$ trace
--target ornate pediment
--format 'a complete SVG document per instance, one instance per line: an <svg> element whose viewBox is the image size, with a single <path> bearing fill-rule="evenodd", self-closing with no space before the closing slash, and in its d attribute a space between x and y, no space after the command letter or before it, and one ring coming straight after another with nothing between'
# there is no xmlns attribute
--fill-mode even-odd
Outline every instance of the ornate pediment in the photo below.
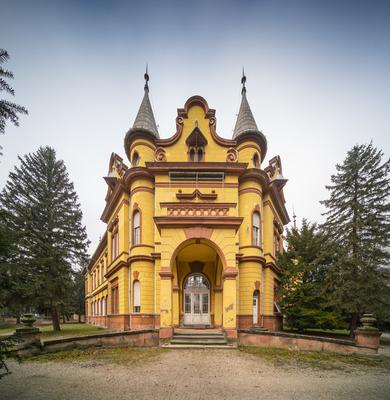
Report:
<svg viewBox="0 0 390 400"><path fill-rule="evenodd" d="M191 193L182 193L182 190L179 190L175 197L180 200L192 200L196 199L207 200L215 200L217 197L217 195L213 189L211 193L201 193L200 190L196 189Z"/></svg>
<svg viewBox="0 0 390 400"><path fill-rule="evenodd" d="M204 146L208 144L207 140L198 127L196 126L186 139L186 144L191 147L195 147Z"/></svg>

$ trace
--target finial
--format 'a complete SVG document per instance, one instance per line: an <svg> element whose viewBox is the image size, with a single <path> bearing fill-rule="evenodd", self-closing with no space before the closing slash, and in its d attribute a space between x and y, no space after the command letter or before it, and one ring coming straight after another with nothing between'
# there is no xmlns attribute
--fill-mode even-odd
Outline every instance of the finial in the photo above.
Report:
<svg viewBox="0 0 390 400"><path fill-rule="evenodd" d="M144 75L145 83L144 89L148 91L149 91L148 83L149 79L148 70L148 64L146 64L146 71Z"/></svg>
<svg viewBox="0 0 390 400"><path fill-rule="evenodd" d="M296 228L296 216L295 211L293 206L293 224L295 230Z"/></svg>
<svg viewBox="0 0 390 400"><path fill-rule="evenodd" d="M242 92L240 93L244 94L246 91L245 82L246 84L246 78L244 70L244 68L243 66L242 73L241 83L243 87L242 88Z"/></svg>

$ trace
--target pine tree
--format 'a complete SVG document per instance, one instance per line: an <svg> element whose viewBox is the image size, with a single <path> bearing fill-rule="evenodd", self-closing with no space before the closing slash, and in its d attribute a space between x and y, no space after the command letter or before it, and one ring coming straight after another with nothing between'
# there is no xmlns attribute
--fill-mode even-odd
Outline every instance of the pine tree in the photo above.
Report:
<svg viewBox="0 0 390 400"><path fill-rule="evenodd" d="M19 118L18 114L29 114L26 108L4 99L0 99L0 134L4 134L7 120L10 120L15 126L19 126ZM14 90L5 79L13 79L14 77L12 72L3 68L1 64L9 60L9 55L7 51L3 49L0 49L0 91L3 91L9 95L14 96L15 94Z"/></svg>
<svg viewBox="0 0 390 400"><path fill-rule="evenodd" d="M287 250L278 256L278 265L281 270L280 305L289 327L301 331L311 328L333 329L343 326L342 317L327 305L326 295L323 289L326 273L333 260L331 256L334 252L330 251L332 245L318 230L316 224L311 224L304 220L301 228L287 229L286 239L287 243Z"/></svg>
<svg viewBox="0 0 390 400"><path fill-rule="evenodd" d="M59 312L69 293L72 289L72 283L73 266L82 265L86 262L87 256L86 251L88 244L85 228L82 224L82 214L78 200L73 184L69 180L65 165L62 160L57 160L55 150L49 147L40 147L37 152L19 158L20 167L15 167L14 172L10 173L5 187L0 196L3 222L13 234L16 249L8 261L12 267L10 271L10 275L23 279L20 284L24 293L28 293L31 305L44 305L51 312L54 330L60 330L59 317Z"/></svg>
<svg viewBox="0 0 390 400"><path fill-rule="evenodd" d="M323 227L325 232L335 240L339 246L340 254L339 262L335 263L328 276L327 285L330 295L330 303L349 316L351 323L351 335L357 326L359 315L365 312L374 312L380 317L390 306L390 290L388 274L390 240L390 208L389 204L390 188L389 172L390 168L390 160L382 162L383 152L370 145L356 145L347 153L347 157L342 164L336 166L337 174L331 176L332 185L326 187L330 192L330 198L322 202L328 209L325 214L327 218Z"/></svg>

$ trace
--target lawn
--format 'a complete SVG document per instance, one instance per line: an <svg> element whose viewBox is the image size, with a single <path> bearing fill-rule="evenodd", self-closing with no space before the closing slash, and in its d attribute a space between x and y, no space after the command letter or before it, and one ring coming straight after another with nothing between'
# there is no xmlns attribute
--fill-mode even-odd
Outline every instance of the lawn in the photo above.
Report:
<svg viewBox="0 0 390 400"><path fill-rule="evenodd" d="M346 355L333 353L309 351L290 350L285 349L250 347L240 347L239 350L245 353L254 355L267 361L272 363L276 366L280 366L310 367L325 370L346 370L352 368L366 369L367 368L375 368L390 372L390 357L386 356L375 356L352 354Z"/></svg>
<svg viewBox="0 0 390 400"><path fill-rule="evenodd" d="M57 332L53 330L52 325L47 325L39 326L39 328L42 332L42 339L59 338L77 336L83 336L100 332L108 331L106 329L94 326L89 325L84 323L67 323L65 324L61 324L61 331ZM0 335L2 334L13 333L17 327L21 327L22 325L11 324L9 323L5 323L0 325Z"/></svg>
<svg viewBox="0 0 390 400"><path fill-rule="evenodd" d="M128 365L143 361L147 361L165 352L169 351L169 349L155 348L115 347L109 347L105 348L99 348L77 349L48 353L43 354L29 358L28 361L49 362L47 361L60 362L87 362L92 360L97 363L98 361L111 363Z"/></svg>

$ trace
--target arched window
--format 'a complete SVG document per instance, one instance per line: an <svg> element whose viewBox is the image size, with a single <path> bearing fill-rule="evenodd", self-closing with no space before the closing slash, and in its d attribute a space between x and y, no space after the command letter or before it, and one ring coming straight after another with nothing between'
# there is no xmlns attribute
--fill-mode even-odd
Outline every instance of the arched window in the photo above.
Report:
<svg viewBox="0 0 390 400"><path fill-rule="evenodd" d="M136 210L133 215L133 245L139 245L141 242L141 236L140 217L140 212L137 210Z"/></svg>
<svg viewBox="0 0 390 400"><path fill-rule="evenodd" d="M197 161L202 161L203 157L203 152L202 148L198 148L197 155Z"/></svg>
<svg viewBox="0 0 390 400"><path fill-rule="evenodd" d="M260 246L260 215L258 211L255 211L252 215L252 244L256 246Z"/></svg>
<svg viewBox="0 0 390 400"><path fill-rule="evenodd" d="M133 154L133 158L132 165L135 166L133 167L138 166L140 157L139 156L138 152L135 151Z"/></svg>
<svg viewBox="0 0 390 400"><path fill-rule="evenodd" d="M141 303L140 296L140 283L138 280L133 282L133 309L135 313L139 313L141 308L141 306L140 301Z"/></svg>
<svg viewBox="0 0 390 400"><path fill-rule="evenodd" d="M195 150L196 149L192 148L190 150L190 159L191 161L195 161Z"/></svg>
<svg viewBox="0 0 390 400"><path fill-rule="evenodd" d="M194 274L189 276L188 276L186 280L184 285L184 289L195 288L200 288L209 289L210 287L209 281L208 281L206 277L200 274Z"/></svg>
<svg viewBox="0 0 390 400"><path fill-rule="evenodd" d="M255 153L253 157L253 163L255 168L259 168L260 166L259 156L258 153Z"/></svg>

